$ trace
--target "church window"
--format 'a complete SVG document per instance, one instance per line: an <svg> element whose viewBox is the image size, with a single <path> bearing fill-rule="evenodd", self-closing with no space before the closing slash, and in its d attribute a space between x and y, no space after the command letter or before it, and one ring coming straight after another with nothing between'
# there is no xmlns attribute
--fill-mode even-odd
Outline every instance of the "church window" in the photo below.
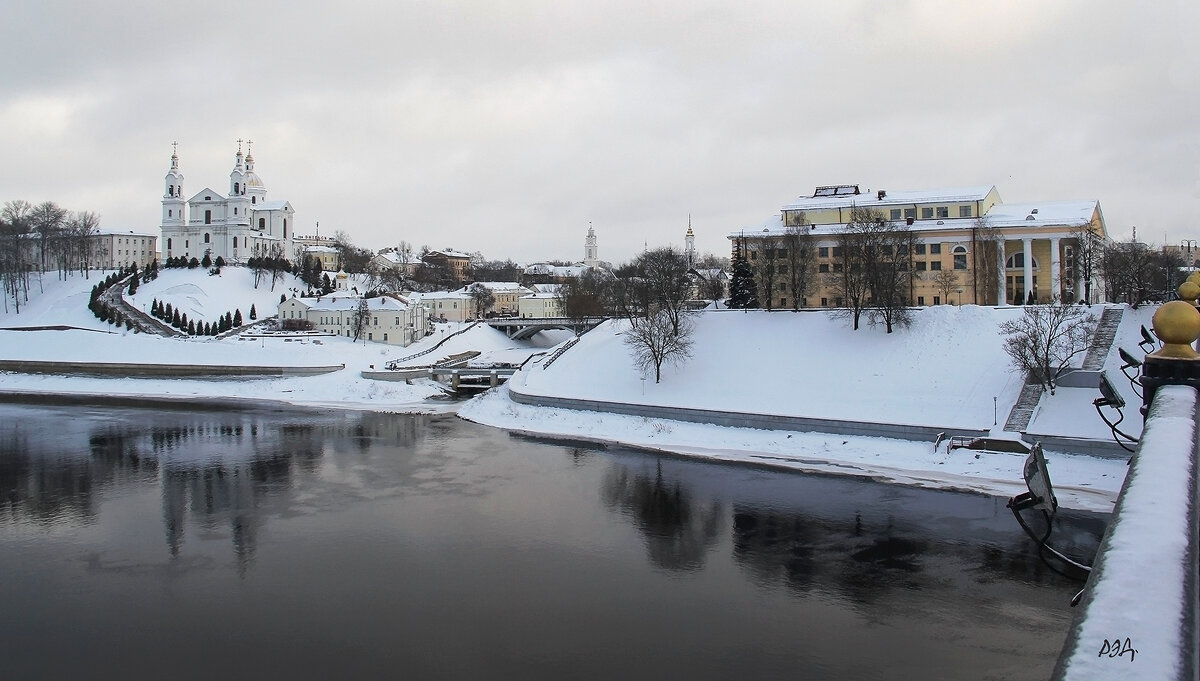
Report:
<svg viewBox="0 0 1200 681"><path fill-rule="evenodd" d="M167 249L170 250L171 248L172 240L173 239L169 238L167 240Z"/></svg>
<svg viewBox="0 0 1200 681"><path fill-rule="evenodd" d="M252 204L256 204L256 196L252 196Z"/></svg>
<svg viewBox="0 0 1200 681"><path fill-rule="evenodd" d="M204 243L210 243L210 234L205 232L204 237Z"/></svg>
<svg viewBox="0 0 1200 681"><path fill-rule="evenodd" d="M234 184L234 194L238 194L240 190L240 184L236 181Z"/></svg>
<svg viewBox="0 0 1200 681"><path fill-rule="evenodd" d="M236 207L234 207L234 215L238 215L238 208Z"/></svg>
<svg viewBox="0 0 1200 681"><path fill-rule="evenodd" d="M265 227L265 218L264 218L259 217L259 229L264 231Z"/></svg>
<svg viewBox="0 0 1200 681"><path fill-rule="evenodd" d="M205 213L204 224L211 224L212 212L211 210L206 210Z"/></svg>
<svg viewBox="0 0 1200 681"><path fill-rule="evenodd" d="M171 209L169 209L168 214L169 217L173 217L173 210Z"/></svg>

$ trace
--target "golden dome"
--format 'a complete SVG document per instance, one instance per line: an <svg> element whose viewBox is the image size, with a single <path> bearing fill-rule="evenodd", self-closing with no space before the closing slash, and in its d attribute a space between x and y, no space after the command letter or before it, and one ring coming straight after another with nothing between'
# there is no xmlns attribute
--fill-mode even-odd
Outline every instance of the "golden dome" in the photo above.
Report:
<svg viewBox="0 0 1200 681"><path fill-rule="evenodd" d="M1197 298L1200 298L1200 283L1190 281L1186 281L1178 287L1178 293L1181 300L1190 301L1194 304Z"/></svg>
<svg viewBox="0 0 1200 681"><path fill-rule="evenodd" d="M1200 314L1193 305L1181 300L1164 303L1153 315L1152 322L1156 336L1164 343L1163 347L1150 355L1155 357L1177 359L1200 359L1200 355L1189 345L1200 336Z"/></svg>

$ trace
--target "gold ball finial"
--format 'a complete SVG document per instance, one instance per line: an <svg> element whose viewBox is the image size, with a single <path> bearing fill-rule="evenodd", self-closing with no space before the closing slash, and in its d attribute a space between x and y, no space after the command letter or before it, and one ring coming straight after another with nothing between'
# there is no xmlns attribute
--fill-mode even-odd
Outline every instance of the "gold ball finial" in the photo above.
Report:
<svg viewBox="0 0 1200 681"><path fill-rule="evenodd" d="M1195 305L1197 298L1200 298L1200 283L1190 281L1186 281L1178 287L1179 298L1184 301L1188 301Z"/></svg>
<svg viewBox="0 0 1200 681"><path fill-rule="evenodd" d="M1200 335L1200 311L1190 304L1180 299L1163 304L1153 315L1152 322L1156 336L1164 343L1163 347L1150 355L1158 358L1200 360L1200 355L1190 346Z"/></svg>

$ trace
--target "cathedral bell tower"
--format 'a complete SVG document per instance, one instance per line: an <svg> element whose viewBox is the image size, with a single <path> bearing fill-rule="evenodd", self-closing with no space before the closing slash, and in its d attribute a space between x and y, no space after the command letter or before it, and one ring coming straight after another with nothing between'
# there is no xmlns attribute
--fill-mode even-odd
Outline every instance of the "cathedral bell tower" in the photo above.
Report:
<svg viewBox="0 0 1200 681"><path fill-rule="evenodd" d="M248 170L241 148L242 140L238 138L238 148L235 157L235 166L230 175L230 185L227 220L229 225L250 225L250 200L247 196L247 178Z"/></svg>
<svg viewBox="0 0 1200 681"><path fill-rule="evenodd" d="M164 186L162 221L162 226L181 226L185 224L185 208L186 204L183 194L182 182L184 178L179 168L179 159L177 155L177 142L172 142L173 151L170 161L170 168L164 179Z"/></svg>

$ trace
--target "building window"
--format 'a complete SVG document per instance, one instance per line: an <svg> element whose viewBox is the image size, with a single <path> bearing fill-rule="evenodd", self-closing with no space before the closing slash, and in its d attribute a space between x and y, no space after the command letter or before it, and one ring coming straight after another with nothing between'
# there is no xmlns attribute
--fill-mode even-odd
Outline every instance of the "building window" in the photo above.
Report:
<svg viewBox="0 0 1200 681"><path fill-rule="evenodd" d="M173 239L169 238L167 240L167 249L170 250L172 245L172 240Z"/></svg>
<svg viewBox="0 0 1200 681"><path fill-rule="evenodd" d="M916 243L914 246L914 253L917 255L926 255L926 245L923 243Z"/></svg>
<svg viewBox="0 0 1200 681"><path fill-rule="evenodd" d="M829 247L818 247L818 256L822 258L828 257L829 253Z"/></svg>
<svg viewBox="0 0 1200 681"><path fill-rule="evenodd" d="M827 273L830 271L830 267L828 263L822 263L818 265L820 273Z"/></svg>
<svg viewBox="0 0 1200 681"><path fill-rule="evenodd" d="M786 282L782 282L778 284L778 290L782 292L786 292L787 290L787 286Z"/></svg>
<svg viewBox="0 0 1200 681"><path fill-rule="evenodd" d="M932 261L928 264L931 271L937 271L942 269L941 265L942 265L941 261Z"/></svg>
<svg viewBox="0 0 1200 681"><path fill-rule="evenodd" d="M957 245L952 249L953 259L953 268L956 270L967 270L967 250L965 246L961 245Z"/></svg>
<svg viewBox="0 0 1200 681"><path fill-rule="evenodd" d="M898 209L890 209L890 220L900 220L902 217L902 210L897 208Z"/></svg>
<svg viewBox="0 0 1200 681"><path fill-rule="evenodd" d="M252 196L252 204L256 204L256 196Z"/></svg>
<svg viewBox="0 0 1200 681"><path fill-rule="evenodd" d="M949 218L949 207L936 207L936 214L938 218Z"/></svg>
<svg viewBox="0 0 1200 681"><path fill-rule="evenodd" d="M259 220L259 230L265 230L265 218L260 217Z"/></svg>
<svg viewBox="0 0 1200 681"><path fill-rule="evenodd" d="M973 217L972 206L968 205L959 207L959 218L968 218Z"/></svg>
<svg viewBox="0 0 1200 681"><path fill-rule="evenodd" d="M204 224L211 224L212 210L205 210Z"/></svg>
<svg viewBox="0 0 1200 681"><path fill-rule="evenodd" d="M209 233L205 233L203 237L203 239L204 243L210 243L210 235Z"/></svg>
<svg viewBox="0 0 1200 681"><path fill-rule="evenodd" d="M941 254L941 243L934 243L929 245L929 253L932 255L937 255Z"/></svg>
<svg viewBox="0 0 1200 681"><path fill-rule="evenodd" d="M383 341L386 342L388 341L388 334L385 332L383 335Z"/></svg>
<svg viewBox="0 0 1200 681"><path fill-rule="evenodd" d="M837 257L841 257L842 253L842 247L838 246L832 247L832 256L836 258Z"/></svg>
<svg viewBox="0 0 1200 681"><path fill-rule="evenodd" d="M169 209L168 214L169 217L173 217L173 210L171 209Z"/></svg>
<svg viewBox="0 0 1200 681"><path fill-rule="evenodd" d="M923 306L925 305L925 301L924 296L918 296L917 299L917 305L919 306Z"/></svg>
<svg viewBox="0 0 1200 681"><path fill-rule="evenodd" d="M781 297L779 303L780 307L785 307L787 303L786 302L787 299L785 297Z"/></svg>
<svg viewBox="0 0 1200 681"><path fill-rule="evenodd" d="M932 207L921 207L921 217L924 221L924 219L932 219L934 212Z"/></svg>
<svg viewBox="0 0 1200 681"><path fill-rule="evenodd" d="M839 273L843 271L843 267L842 263L834 263L833 266L833 272L835 273Z"/></svg>
<svg viewBox="0 0 1200 681"><path fill-rule="evenodd" d="M821 301L821 306L824 307L828 307L828 298L822 296Z"/></svg>
<svg viewBox="0 0 1200 681"><path fill-rule="evenodd" d="M915 267L916 271L925 271L927 268L927 263L924 261L915 261Z"/></svg>
<svg viewBox="0 0 1200 681"><path fill-rule="evenodd" d="M934 296L933 299L933 305L939 305L941 304L940 297L941 296Z"/></svg>
<svg viewBox="0 0 1200 681"><path fill-rule="evenodd" d="M904 209L904 215L905 219L910 219L908 218L916 219L916 207L912 208L908 208Z"/></svg>
<svg viewBox="0 0 1200 681"><path fill-rule="evenodd" d="M1024 267L1024 252L1018 252L1009 257L1006 262L1006 268L1011 269L1018 269ZM1040 269L1036 258L1031 258L1032 266L1033 269Z"/></svg>

